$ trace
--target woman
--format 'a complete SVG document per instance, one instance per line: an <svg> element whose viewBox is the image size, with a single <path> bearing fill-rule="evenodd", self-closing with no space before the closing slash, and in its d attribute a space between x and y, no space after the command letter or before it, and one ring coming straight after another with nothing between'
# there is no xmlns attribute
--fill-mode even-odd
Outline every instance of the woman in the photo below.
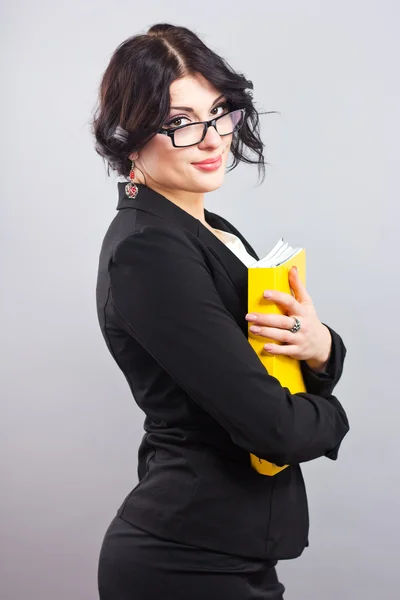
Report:
<svg viewBox="0 0 400 600"><path fill-rule="evenodd" d="M106 531L99 558L98 581L101 600L156 599L195 600L228 598L232 600L281 599L285 589L276 576L277 560L299 557L308 543L308 507L300 463L323 456L336 460L340 444L349 429L346 413L332 391L341 376L346 349L339 335L318 319L310 297L293 270L289 276L295 296L273 292L272 300L285 307L286 315L257 314L258 334L278 341L271 351L299 358L307 392L293 395L268 373L246 338L253 318L247 314L247 266L259 257L241 233L228 220L204 208L204 194L222 186L229 153L233 154L233 169L241 161L256 163L264 170L263 147L258 130L258 115L251 98L252 83L234 71L189 29L160 23L144 34L132 37L117 47L103 76L100 89L100 106L93 123L97 151L125 181L118 182L118 212L108 229L101 247L96 295L99 321L107 346L127 380L137 405L145 412L145 434L138 452L138 483L126 497ZM250 453L286 468L274 476L263 476L250 466ZM247 148L257 154L255 161L244 155Z"/></svg>

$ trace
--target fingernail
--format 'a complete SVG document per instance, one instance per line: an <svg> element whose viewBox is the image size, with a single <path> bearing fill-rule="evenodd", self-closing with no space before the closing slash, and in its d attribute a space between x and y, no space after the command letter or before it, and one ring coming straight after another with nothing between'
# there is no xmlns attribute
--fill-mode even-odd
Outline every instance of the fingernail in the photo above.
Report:
<svg viewBox="0 0 400 600"><path fill-rule="evenodd" d="M255 320L257 319L257 315L253 314L248 314L244 317L248 320Z"/></svg>
<svg viewBox="0 0 400 600"><path fill-rule="evenodd" d="M272 292L268 291L264 291L263 295L265 299L266 298L271 298L272 296Z"/></svg>

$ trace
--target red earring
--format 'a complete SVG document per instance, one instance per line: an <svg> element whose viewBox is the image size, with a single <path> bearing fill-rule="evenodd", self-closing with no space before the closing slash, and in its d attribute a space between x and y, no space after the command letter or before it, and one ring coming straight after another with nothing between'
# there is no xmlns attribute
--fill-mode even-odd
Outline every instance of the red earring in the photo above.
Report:
<svg viewBox="0 0 400 600"><path fill-rule="evenodd" d="M139 190L138 186L133 182L134 176L135 176L134 169L134 161L132 161L132 164L129 176L131 182L126 184L125 189L126 195L130 198L135 198Z"/></svg>

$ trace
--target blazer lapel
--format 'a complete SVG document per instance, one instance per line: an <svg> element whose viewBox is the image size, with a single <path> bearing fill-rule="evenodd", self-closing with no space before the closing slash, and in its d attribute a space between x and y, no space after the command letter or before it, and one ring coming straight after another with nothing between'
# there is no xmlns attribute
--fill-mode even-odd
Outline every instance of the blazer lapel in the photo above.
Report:
<svg viewBox="0 0 400 600"><path fill-rule="evenodd" d="M199 238L212 252L223 267L236 290L245 309L247 312L248 276L248 267L215 235L196 218L161 194L142 184L137 184L139 192L135 198L129 198L125 192L126 182L118 182L118 197L117 210L128 208L134 208L141 211L150 213L189 230ZM212 227L233 233L239 237L249 253L257 260L259 258L253 249L244 237L221 217L204 208L206 222Z"/></svg>

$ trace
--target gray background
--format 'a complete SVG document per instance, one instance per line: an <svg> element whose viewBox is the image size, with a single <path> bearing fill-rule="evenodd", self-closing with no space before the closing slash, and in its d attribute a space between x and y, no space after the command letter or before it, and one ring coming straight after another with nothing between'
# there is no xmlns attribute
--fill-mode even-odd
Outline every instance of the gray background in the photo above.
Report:
<svg viewBox="0 0 400 600"><path fill-rule="evenodd" d="M118 43L162 20L194 28L202 39L254 82L256 106L261 110L278 110L282 114L261 116L268 165L265 183L257 187L257 167L241 165L226 177L223 187L205 197L205 206L233 221L262 257L282 235L292 245L305 245L308 255L308 287L320 317L341 334L348 349L345 371L335 392L347 409L352 429L344 441L337 462L321 459L303 465L311 512L310 547L296 560L279 562L278 573L287 590L284 600L373 600L397 596L399 551L399 398L398 275L399 105L400 8L396 1L276 2L104 2L32 2L18 0L2 5L1 45L2 89L1 265L2 283L1 540L1 600L96 600L97 558L105 530L126 494L136 485L137 448L142 435L143 414L136 406L124 377L106 348L97 322L95 295L98 255L104 232L115 214L117 177L108 178L102 161L94 151L89 126L102 73Z"/></svg>

